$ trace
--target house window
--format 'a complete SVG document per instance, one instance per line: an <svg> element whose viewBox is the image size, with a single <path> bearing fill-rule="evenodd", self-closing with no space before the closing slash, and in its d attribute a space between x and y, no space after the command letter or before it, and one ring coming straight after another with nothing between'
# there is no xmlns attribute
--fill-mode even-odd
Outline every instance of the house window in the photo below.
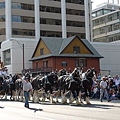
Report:
<svg viewBox="0 0 120 120"><path fill-rule="evenodd" d="M62 61L62 67L66 67L67 66L67 62L66 61Z"/></svg>
<svg viewBox="0 0 120 120"><path fill-rule="evenodd" d="M87 64L86 59L80 59L80 67L87 67Z"/></svg>
<svg viewBox="0 0 120 120"><path fill-rule="evenodd" d="M38 68L38 62L36 62L36 68Z"/></svg>
<svg viewBox="0 0 120 120"><path fill-rule="evenodd" d="M80 47L78 46L73 46L73 53L75 54L80 53Z"/></svg>
<svg viewBox="0 0 120 120"><path fill-rule="evenodd" d="M41 48L40 51L40 55L43 55L44 53L44 48Z"/></svg>
<svg viewBox="0 0 120 120"><path fill-rule="evenodd" d="M87 67L87 60L85 59L75 59L75 67Z"/></svg>
<svg viewBox="0 0 120 120"><path fill-rule="evenodd" d="M79 67L79 59L75 59L75 67Z"/></svg>
<svg viewBox="0 0 120 120"><path fill-rule="evenodd" d="M43 67L48 67L48 61L43 61Z"/></svg>

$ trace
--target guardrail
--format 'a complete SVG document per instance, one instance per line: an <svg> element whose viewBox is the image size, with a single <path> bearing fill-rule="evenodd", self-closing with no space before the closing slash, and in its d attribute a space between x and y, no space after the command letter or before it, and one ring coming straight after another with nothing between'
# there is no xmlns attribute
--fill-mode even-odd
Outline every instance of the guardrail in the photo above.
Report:
<svg viewBox="0 0 120 120"><path fill-rule="evenodd" d="M47 72L47 73L52 71L52 67L40 67L42 68L37 68L33 69L29 68L31 69L23 69L25 70L21 72L23 73L24 71L24 73L28 72L33 73L42 73Z"/></svg>

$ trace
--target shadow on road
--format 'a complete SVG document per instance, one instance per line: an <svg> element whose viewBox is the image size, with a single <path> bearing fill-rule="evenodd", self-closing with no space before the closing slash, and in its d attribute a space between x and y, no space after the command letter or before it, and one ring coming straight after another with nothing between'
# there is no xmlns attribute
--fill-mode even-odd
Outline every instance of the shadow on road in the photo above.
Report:
<svg viewBox="0 0 120 120"><path fill-rule="evenodd" d="M35 111L33 112L42 111L43 111L43 109L31 108L28 109Z"/></svg>
<svg viewBox="0 0 120 120"><path fill-rule="evenodd" d="M84 108L85 107L85 108L100 108L100 109L112 109L112 108L120 108L120 106L115 104L113 105L113 104L111 105L110 104L108 105L108 104L105 104L105 103L103 104L102 103L99 104L99 103L92 103L92 104L88 105L84 103L84 104L81 105L77 105L77 104L73 103L72 104L67 103L67 104L62 104L62 103L53 103L53 104L50 103L48 102L42 102L42 103L39 103L39 104L41 104L41 105L58 105L59 106L59 105L62 106L62 105L65 106L65 105L68 106L69 105L69 106L73 106L73 107L83 107ZM36 104L36 103L33 103ZM38 104L38 103L37 104Z"/></svg>
<svg viewBox="0 0 120 120"><path fill-rule="evenodd" d="M5 108L0 106L1 110L2 109Z"/></svg>
<svg viewBox="0 0 120 120"><path fill-rule="evenodd" d="M111 105L99 104L93 104L89 105L85 104L81 105L74 105L76 104L70 106L80 107L93 108L108 109L117 108L115 107L120 108L120 106L115 105Z"/></svg>

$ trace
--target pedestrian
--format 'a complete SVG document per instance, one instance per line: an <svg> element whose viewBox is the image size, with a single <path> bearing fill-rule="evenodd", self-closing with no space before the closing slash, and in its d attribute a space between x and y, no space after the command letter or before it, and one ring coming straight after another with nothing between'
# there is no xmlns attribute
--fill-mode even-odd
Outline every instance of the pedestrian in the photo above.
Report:
<svg viewBox="0 0 120 120"><path fill-rule="evenodd" d="M28 108L29 108L29 100L28 102L29 98L29 93L31 92L32 93L33 92L32 85L31 85L29 77L25 77L25 76L22 78L23 88L25 100L25 105L24 106Z"/></svg>
<svg viewBox="0 0 120 120"><path fill-rule="evenodd" d="M106 81L106 77L104 76L103 75L102 80L100 83L100 98L101 102L103 102L103 98L106 97L109 103L109 99L107 91L107 86L108 86Z"/></svg>

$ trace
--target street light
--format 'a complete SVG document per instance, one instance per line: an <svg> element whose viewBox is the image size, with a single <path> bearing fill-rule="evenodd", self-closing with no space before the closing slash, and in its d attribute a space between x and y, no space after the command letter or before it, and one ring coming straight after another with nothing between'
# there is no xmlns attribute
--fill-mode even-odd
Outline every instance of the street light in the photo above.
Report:
<svg viewBox="0 0 120 120"><path fill-rule="evenodd" d="M25 69L25 65L24 56L24 42L21 47L21 45L18 41L18 40L11 38L10 37L10 41L16 41L22 50L23 54L23 73Z"/></svg>

